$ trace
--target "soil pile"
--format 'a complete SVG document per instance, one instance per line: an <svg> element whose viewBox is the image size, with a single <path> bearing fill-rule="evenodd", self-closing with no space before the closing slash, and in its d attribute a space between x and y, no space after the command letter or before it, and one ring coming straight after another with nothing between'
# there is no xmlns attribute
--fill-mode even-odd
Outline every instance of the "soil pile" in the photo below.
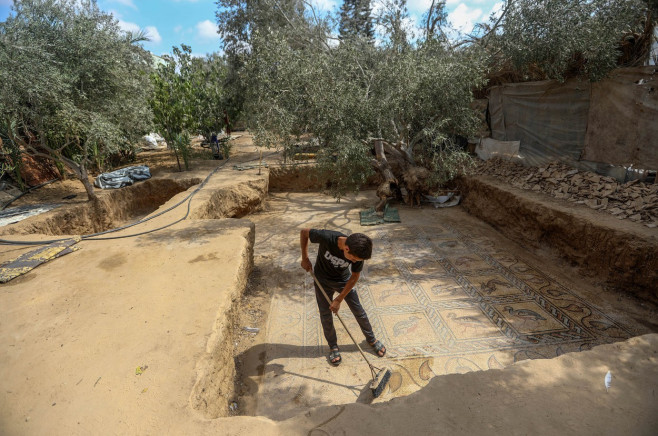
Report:
<svg viewBox="0 0 658 436"><path fill-rule="evenodd" d="M658 184L648 184L636 180L620 184L616 179L591 172L578 170L558 162L551 163L544 167L527 167L498 157L478 163L474 174L489 175L501 179L518 188L546 193L556 198L588 206L592 209L606 212L620 219L626 219L643 224L650 228L658 227Z"/></svg>

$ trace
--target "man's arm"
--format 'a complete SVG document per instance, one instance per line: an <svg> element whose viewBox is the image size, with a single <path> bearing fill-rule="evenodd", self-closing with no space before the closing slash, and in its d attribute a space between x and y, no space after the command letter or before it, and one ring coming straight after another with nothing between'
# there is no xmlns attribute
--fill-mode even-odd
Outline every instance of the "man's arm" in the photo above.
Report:
<svg viewBox="0 0 658 436"><path fill-rule="evenodd" d="M347 282L345 286L341 292L333 301L330 306L330 310L334 313L338 312L341 303L347 295L353 288L356 284L360 277L360 272L353 272Z"/></svg>
<svg viewBox="0 0 658 436"><path fill-rule="evenodd" d="M312 268L312 264L308 257L308 246L310 230L309 228L305 228L300 231L300 243L302 255L301 267L308 272L310 272Z"/></svg>

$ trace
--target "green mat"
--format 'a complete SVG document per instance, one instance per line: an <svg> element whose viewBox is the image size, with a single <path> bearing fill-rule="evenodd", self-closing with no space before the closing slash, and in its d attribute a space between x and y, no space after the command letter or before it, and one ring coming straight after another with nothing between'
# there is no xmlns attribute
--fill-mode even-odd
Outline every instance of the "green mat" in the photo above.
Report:
<svg viewBox="0 0 658 436"><path fill-rule="evenodd" d="M387 203L383 212L377 213L374 208L370 208L366 210L360 212L360 224L363 226L371 226L381 224L385 222L401 222L398 210L394 208L389 208Z"/></svg>

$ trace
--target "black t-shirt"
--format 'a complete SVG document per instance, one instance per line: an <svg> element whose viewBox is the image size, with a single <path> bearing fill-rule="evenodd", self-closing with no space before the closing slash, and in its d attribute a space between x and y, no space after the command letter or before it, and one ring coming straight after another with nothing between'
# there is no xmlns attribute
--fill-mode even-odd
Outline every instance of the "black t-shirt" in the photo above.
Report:
<svg viewBox="0 0 658 436"><path fill-rule="evenodd" d="M309 238L311 242L319 244L317 257L314 269L315 274L319 280L335 282L342 284L346 283L351 275L350 270L351 265L351 272L362 272L364 261L353 262L345 258L343 252L338 246L338 238L346 236L340 232L329 230L310 229Z"/></svg>

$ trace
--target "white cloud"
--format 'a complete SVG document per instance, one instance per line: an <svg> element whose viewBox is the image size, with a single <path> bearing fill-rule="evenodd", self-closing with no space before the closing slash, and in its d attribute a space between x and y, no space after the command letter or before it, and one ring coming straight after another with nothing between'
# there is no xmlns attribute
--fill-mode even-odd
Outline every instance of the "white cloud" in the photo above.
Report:
<svg viewBox="0 0 658 436"><path fill-rule="evenodd" d="M135 33L139 32L141 30L140 26L135 23L123 21L124 20L118 20L119 27L126 32L130 32Z"/></svg>
<svg viewBox="0 0 658 436"><path fill-rule="evenodd" d="M504 3L502 2L496 2L492 7L491 11L489 15L494 14L496 14L497 17L499 17L503 9Z"/></svg>
<svg viewBox="0 0 658 436"><path fill-rule="evenodd" d="M0 0L0 5L3 6L11 6L13 2L11 1L13 0Z"/></svg>
<svg viewBox="0 0 658 436"><path fill-rule="evenodd" d="M173 30L174 30L175 33L179 33L183 30L183 26L182 25L178 25L176 26L175 26Z"/></svg>
<svg viewBox="0 0 658 436"><path fill-rule="evenodd" d="M162 38L157 29L155 26L146 26L145 30L147 35L147 36L151 42L157 44L161 43L162 39Z"/></svg>
<svg viewBox="0 0 658 436"><path fill-rule="evenodd" d="M146 26L143 30L151 43L158 44L162 42L162 38L159 32L155 26ZM121 20L118 20L119 27L126 32L130 32L134 34L138 33L142 31L141 27L138 24Z"/></svg>
<svg viewBox="0 0 658 436"><path fill-rule="evenodd" d="M479 22L481 18L488 18L482 16L483 14L481 9L477 8L471 9L465 3L461 3L447 16L448 20L456 30L462 33L470 33L473 29L475 23Z"/></svg>
<svg viewBox="0 0 658 436"><path fill-rule="evenodd" d="M214 23L209 20L206 20L201 22L197 23L196 27L198 36L202 39L207 40L218 40L221 38L217 32L217 27Z"/></svg>

